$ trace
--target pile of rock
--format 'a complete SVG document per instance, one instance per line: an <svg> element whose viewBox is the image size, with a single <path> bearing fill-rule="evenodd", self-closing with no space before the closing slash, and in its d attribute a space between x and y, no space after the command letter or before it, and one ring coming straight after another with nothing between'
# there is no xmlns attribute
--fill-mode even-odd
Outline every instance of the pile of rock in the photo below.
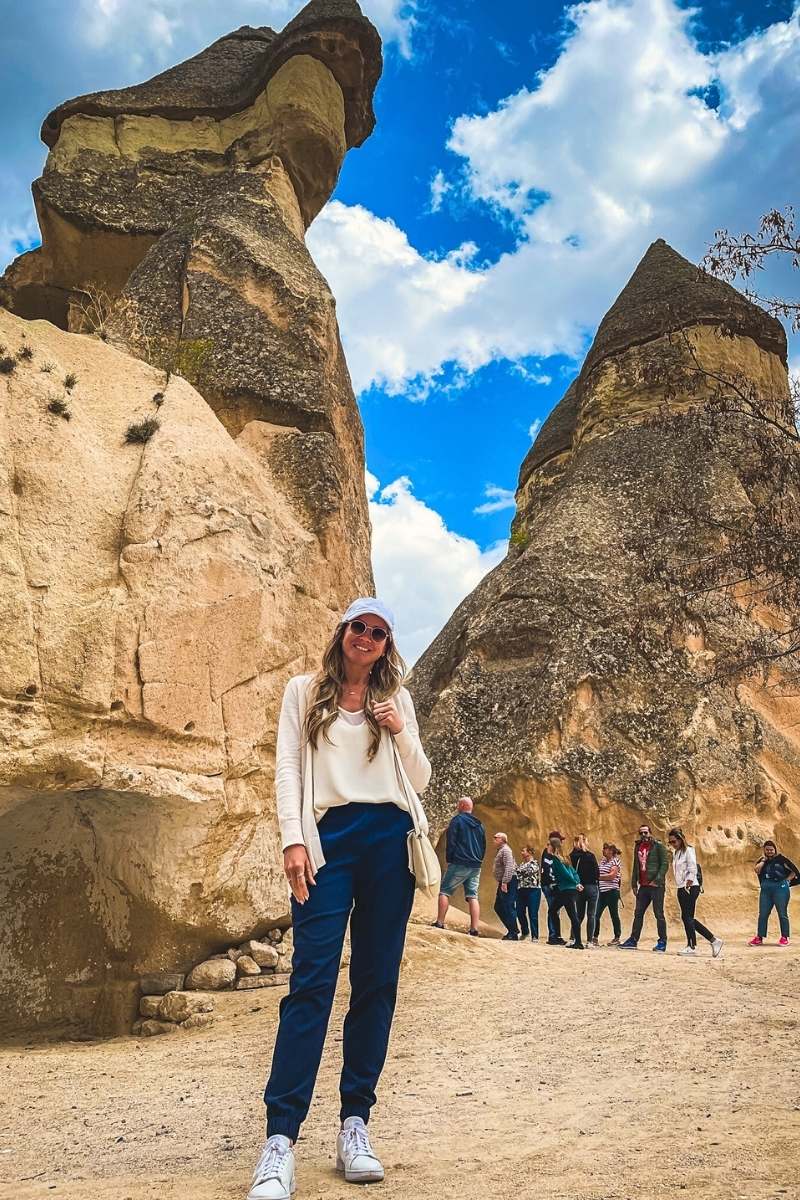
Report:
<svg viewBox="0 0 800 1200"><path fill-rule="evenodd" d="M216 954L196 965L186 977L185 985L188 990L195 991L256 988L286 984L290 976L293 947L292 929L283 931L275 927L267 933L265 940L251 939L222 953Z"/></svg>
<svg viewBox="0 0 800 1200"><path fill-rule="evenodd" d="M262 940L251 939L237 946L212 956L193 967L186 976L173 973L151 974L140 979L141 996L139 1008L140 1019L134 1024L133 1033L144 1036L172 1032L177 1028L196 1029L213 1023L214 998L196 993L238 990L287 985L290 977L293 948L292 929L272 928Z"/></svg>
<svg viewBox="0 0 800 1200"><path fill-rule="evenodd" d="M141 997L139 1009L141 1018L134 1024L133 1033L142 1036L150 1036L175 1032L179 1029L189 1030L207 1027L213 1023L213 1014L214 1002L212 998L173 989L164 995L145 995Z"/></svg>

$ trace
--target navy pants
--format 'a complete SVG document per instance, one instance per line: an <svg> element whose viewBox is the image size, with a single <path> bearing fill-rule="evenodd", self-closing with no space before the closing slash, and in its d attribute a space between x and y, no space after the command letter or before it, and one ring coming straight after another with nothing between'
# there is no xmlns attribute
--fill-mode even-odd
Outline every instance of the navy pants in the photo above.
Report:
<svg viewBox="0 0 800 1200"><path fill-rule="evenodd" d="M788 938L790 934L788 911L790 892L788 881L775 882L763 881L760 885L759 910L757 931L759 937L766 938L768 930L768 923L773 907L777 910L781 935Z"/></svg>
<svg viewBox="0 0 800 1200"><path fill-rule="evenodd" d="M560 929L557 929L552 917L551 910L553 900L555 893L555 888L543 886L542 890L545 900L547 911L547 918L548 938L552 939L560 936Z"/></svg>
<svg viewBox="0 0 800 1200"><path fill-rule="evenodd" d="M515 939L519 937L516 902L517 898L518 882L516 878L512 877L507 886L507 891L503 892L499 884L497 888L494 909L509 934Z"/></svg>
<svg viewBox="0 0 800 1200"><path fill-rule="evenodd" d="M376 1099L375 1091L386 1057L407 926L413 904L415 881L408 868L407 835L412 826L411 816L393 804L353 803L326 811L318 827L326 863L318 873L308 901L302 906L292 899L294 950L289 994L282 1001L271 1072L265 1091L268 1136L282 1134L295 1141L309 1108L321 1058L337 982L344 939L349 919L351 937L350 1002L343 1029L343 1066L340 1083L341 1119L359 1115L366 1123Z"/></svg>
<svg viewBox="0 0 800 1200"><path fill-rule="evenodd" d="M539 939L538 916L541 897L541 888L525 888L519 887L517 894L517 913L521 934L524 938L530 933L531 937Z"/></svg>

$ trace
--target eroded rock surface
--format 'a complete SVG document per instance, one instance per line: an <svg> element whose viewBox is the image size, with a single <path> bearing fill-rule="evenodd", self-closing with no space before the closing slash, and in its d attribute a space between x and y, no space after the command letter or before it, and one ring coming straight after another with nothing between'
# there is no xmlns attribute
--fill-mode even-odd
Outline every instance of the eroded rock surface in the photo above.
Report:
<svg viewBox="0 0 800 1200"><path fill-rule="evenodd" d="M692 357L711 376L721 374L751 383L762 398L787 395L786 344L781 325L724 284L703 276L662 241L653 245L604 321L578 378L541 430L521 470L509 555L464 602L413 671L413 689L434 771L426 801L441 831L460 793L472 794L490 829L505 829L516 847L527 840L540 847L551 828L588 833L597 849L606 837L629 851L635 829L644 816L663 832L671 821L682 825L696 843L712 878L722 872L731 893L753 887L754 844L769 835L796 857L800 824L800 735L797 658L779 661L764 675L714 676L714 667L776 618L769 607L715 593L684 604L657 559L677 568L721 542L727 523L748 516L760 489L771 486L753 461L752 424L728 419L710 442L692 416L707 399L702 388L686 392L669 384ZM685 510L695 516L683 535L668 514Z"/></svg>
<svg viewBox="0 0 800 1200"><path fill-rule="evenodd" d="M361 425L339 339L334 300L305 248L304 230L332 191L345 153L373 129L372 94L381 64L379 36L352 0L313 0L282 33L245 27L145 85L68 101L46 120L43 135L51 149L43 177L34 186L44 245L13 263L1 284L0 343L16 365L0 378L0 621L0 1011L11 1030L47 1026L114 1031L130 1025L138 975L165 969L183 971L214 949L263 932L287 909L271 790L277 710L285 679L317 658L336 616L354 595L372 589Z"/></svg>

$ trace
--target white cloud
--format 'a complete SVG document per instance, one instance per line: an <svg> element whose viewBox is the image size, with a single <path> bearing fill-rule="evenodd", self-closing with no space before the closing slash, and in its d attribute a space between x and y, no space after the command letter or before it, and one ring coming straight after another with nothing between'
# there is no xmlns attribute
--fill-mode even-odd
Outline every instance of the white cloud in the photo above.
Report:
<svg viewBox="0 0 800 1200"><path fill-rule="evenodd" d="M452 190L452 186L446 179L443 171L440 168L435 174L431 182L430 189L431 194L430 211L433 213L440 212L445 195Z"/></svg>
<svg viewBox="0 0 800 1200"><path fill-rule="evenodd" d="M323 211L309 230L307 241L317 264L332 284L343 326L349 367L357 392L374 382L385 386L389 392L404 390L411 381L417 380L417 396L424 396L425 388L447 361L456 361L467 370L474 370L488 360L478 328L465 337L462 317L454 321L450 337L447 324L483 286L484 275L469 266L476 249L472 244L464 244L442 259L426 258L411 246L406 235L393 221L378 218L361 206L348 206L334 200Z"/></svg>
<svg viewBox="0 0 800 1200"><path fill-rule="evenodd" d="M38 242L39 238L38 227L33 213L29 212L27 216L17 220L8 220L0 218L0 265L9 261Z"/></svg>
<svg viewBox="0 0 800 1200"><path fill-rule="evenodd" d="M542 426L542 420L538 418L531 423L528 432L532 443L536 438Z"/></svg>
<svg viewBox="0 0 800 1200"><path fill-rule="evenodd" d="M700 259L716 228L753 229L763 211L792 201L796 190L796 132L800 114L800 13L714 55L701 53L691 32L692 11L673 0L588 0L569 9L572 26L554 66L486 115L458 117L448 146L461 160L467 196L489 205L518 230L518 247L487 267L474 247L437 259L419 254L399 227L363 209L332 203L311 229L308 242L338 297L343 336L357 389L378 383L392 393L425 391L449 363L469 373L495 359L581 355L593 330L652 239L663 237L689 258ZM696 93L716 83L722 99L714 111ZM434 178L433 200L450 186L442 171Z"/></svg>
<svg viewBox="0 0 800 1200"><path fill-rule="evenodd" d="M486 499L484 503L476 507L473 511L475 515L488 515L516 507L515 493L511 490L490 483L485 485L484 492Z"/></svg>
<svg viewBox="0 0 800 1200"><path fill-rule="evenodd" d="M404 476L383 487L373 474L367 473L367 489L370 499L373 565L378 593L396 611L398 622L398 643L406 661L414 662L442 628L460 602L505 555L508 543L498 543L482 551L477 543L448 529L441 515L414 495L411 480Z"/></svg>

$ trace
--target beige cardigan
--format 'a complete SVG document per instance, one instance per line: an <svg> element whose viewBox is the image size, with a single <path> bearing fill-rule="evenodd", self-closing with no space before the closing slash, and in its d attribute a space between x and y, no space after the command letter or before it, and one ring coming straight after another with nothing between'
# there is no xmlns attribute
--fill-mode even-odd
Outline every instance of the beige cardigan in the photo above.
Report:
<svg viewBox="0 0 800 1200"><path fill-rule="evenodd" d="M277 811L283 849L296 844L304 844L314 871L319 870L325 862L314 813L312 794L312 748L304 737L303 730L314 674L296 676L289 680L284 693L278 727L276 755L276 787ZM428 834L428 822L417 793L423 791L430 779L431 767L422 747L413 702L406 688L401 688L395 697L405 721L405 728L396 736L383 729L382 737L393 737L406 802L411 806L411 814L415 827L423 833Z"/></svg>

